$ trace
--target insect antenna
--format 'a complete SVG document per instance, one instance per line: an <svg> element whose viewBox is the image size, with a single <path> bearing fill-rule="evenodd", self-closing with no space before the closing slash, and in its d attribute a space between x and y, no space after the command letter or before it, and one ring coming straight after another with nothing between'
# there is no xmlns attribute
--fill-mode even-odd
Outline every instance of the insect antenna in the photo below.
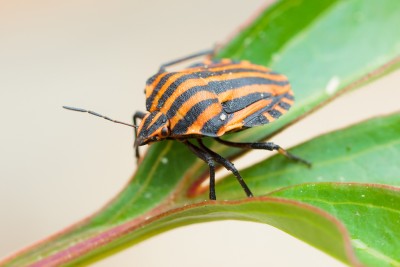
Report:
<svg viewBox="0 0 400 267"><path fill-rule="evenodd" d="M121 124L135 128L138 128L138 126L115 120L108 117L92 111L79 108L71 107L67 106L63 106L65 109L79 112L83 112L88 113L95 116L100 117L115 123Z"/></svg>

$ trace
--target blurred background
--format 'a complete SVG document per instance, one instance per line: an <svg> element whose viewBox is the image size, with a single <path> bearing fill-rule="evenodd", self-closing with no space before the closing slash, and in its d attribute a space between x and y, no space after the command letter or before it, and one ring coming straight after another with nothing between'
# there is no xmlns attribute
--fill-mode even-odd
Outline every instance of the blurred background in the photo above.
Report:
<svg viewBox="0 0 400 267"><path fill-rule="evenodd" d="M42 0L33 1L13 0L0 0L0 109L1 115L0 152L0 258L47 236L94 212L121 190L136 168L132 146L133 140L132 129L84 115L63 110L61 105L69 105L91 109L116 119L129 122L134 110L144 110L144 86L146 79L156 71L161 63L213 46L217 42L222 42L267 1L263 0L244 1L212 0L195 1L175 0L166 1L136 0L103 1L83 0L58 1ZM187 266L265 266L344 266L339 262L286 234L267 225L233 221L223 221L188 226L162 234L95 264L95 266ZM398 110L400 75L398 71L357 91L345 95L273 139L284 147L289 147L312 137L379 114L385 114ZM240 168L260 157L265 157L271 153L248 154L236 164Z"/></svg>

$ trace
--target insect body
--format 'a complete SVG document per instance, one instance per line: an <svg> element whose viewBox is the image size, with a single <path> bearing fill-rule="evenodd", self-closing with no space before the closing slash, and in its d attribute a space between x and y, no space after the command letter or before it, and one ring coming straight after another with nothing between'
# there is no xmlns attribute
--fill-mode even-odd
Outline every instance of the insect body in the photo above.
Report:
<svg viewBox="0 0 400 267"><path fill-rule="evenodd" d="M235 143L220 139L224 134L266 124L278 118L288 110L293 103L293 94L286 76L274 72L263 66L253 64L247 61L233 61L229 59L213 60L207 58L204 62L196 64L177 72L166 72L167 67L198 56L210 54L209 50L162 65L158 73L149 78L145 87L147 113L137 111L134 116L136 157L139 157L138 147L150 143L167 139L172 139L181 141L197 156L203 160L209 165L210 175L210 199L216 199L215 188L215 162L220 163L234 174L248 197L253 196L240 174L231 162L206 147L202 141L202 137L213 137L217 141L225 145L246 148L275 150L289 158L309 165L309 163L289 153L277 145L269 142L259 143ZM88 111L93 114L102 117L102 115ZM198 144L193 144L191 140L196 140ZM79 111L86 111L80 109L68 108ZM139 118L141 120L140 124L136 123Z"/></svg>
<svg viewBox="0 0 400 267"><path fill-rule="evenodd" d="M233 131L237 131L271 122L276 119L288 110L293 102L293 95L286 77L273 72L262 66L252 64L246 61L234 62L228 59L224 59L193 66L178 72L159 72L148 80L146 88L146 107L149 112L144 118L138 129L138 145L142 145L152 141L157 141L168 137L174 139L204 137L202 136L217 137Z"/></svg>

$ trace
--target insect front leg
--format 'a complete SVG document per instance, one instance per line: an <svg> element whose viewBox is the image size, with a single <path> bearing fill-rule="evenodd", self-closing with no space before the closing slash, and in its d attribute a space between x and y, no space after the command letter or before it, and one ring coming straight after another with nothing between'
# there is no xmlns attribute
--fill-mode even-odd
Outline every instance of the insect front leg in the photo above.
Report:
<svg viewBox="0 0 400 267"><path fill-rule="evenodd" d="M138 119L142 119L144 118L146 114L145 112L137 111L136 111L133 116L133 125L138 126L138 122L137 124ZM140 156L139 152L139 148L137 145L135 148L135 155L137 160L139 160ZM134 137L136 141L137 135L137 127L135 127L134 130Z"/></svg>
<svg viewBox="0 0 400 267"><path fill-rule="evenodd" d="M210 178L209 185L209 196L210 200L216 200L215 185L215 163L213 157L205 151L186 140L182 142L198 157L207 163L209 167Z"/></svg>
<svg viewBox="0 0 400 267"><path fill-rule="evenodd" d="M253 197L253 195L251 191L238 171L232 162L224 158L215 152L206 147L201 139L197 139L200 146L200 147L212 156L214 160L222 165L228 170L232 172L238 181L248 197Z"/></svg>
<svg viewBox="0 0 400 267"><path fill-rule="evenodd" d="M278 145L271 142L263 142L241 143L237 143L224 140L221 139L217 137L215 140L225 145L235 147L251 149L262 149L272 151L276 150L279 153L292 160L299 162L308 166L308 167L312 167L310 162L290 153Z"/></svg>

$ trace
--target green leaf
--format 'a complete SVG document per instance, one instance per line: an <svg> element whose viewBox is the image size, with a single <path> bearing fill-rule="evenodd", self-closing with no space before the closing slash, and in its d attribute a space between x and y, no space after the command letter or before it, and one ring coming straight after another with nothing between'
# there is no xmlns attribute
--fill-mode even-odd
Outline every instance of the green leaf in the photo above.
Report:
<svg viewBox="0 0 400 267"><path fill-rule="evenodd" d="M144 239L174 228L195 223L230 219L266 223L281 229L286 232L315 246L348 264L357 265L358 261L354 256L354 252L351 246L350 239L346 230L342 224L332 216L325 212L314 207L295 201L277 198L267 197L256 197L233 201L203 201L173 209L142 222L139 228L135 229L137 225L130 222L122 224L103 233L101 237L106 238L121 230L116 228L122 228L128 233L114 243L107 244L102 249L111 253L123 247L132 245ZM86 263L86 259L79 258L75 261L71 262L72 265L77 264ZM90 260L93 255L89 254L85 256ZM40 264L47 263L48 261L40 262Z"/></svg>
<svg viewBox="0 0 400 267"><path fill-rule="evenodd" d="M264 195L274 190L290 185L311 182L363 182L384 184L400 186L400 113L386 117L376 118L354 126L318 137L291 150L294 154L299 155L311 161L312 165L311 170L301 164L293 163L279 154L266 160L241 171L242 176L246 178L247 185L254 190L255 195ZM234 177L230 175L218 184L218 193L228 199L236 199L243 194Z"/></svg>
<svg viewBox="0 0 400 267"><path fill-rule="evenodd" d="M342 226L337 220L316 208L293 201L258 198L239 201L210 203L202 201L196 204L184 205L197 201L187 197L197 190L190 191L199 182L206 167L204 163L197 159L179 142L168 141L152 145L126 188L100 211L54 236L0 262L3 266L21 266L33 264L61 264L84 263L97 259L163 231L185 224L218 219L238 219L258 221L276 226L320 248L343 261L353 265L357 264ZM263 139L281 130L342 92L365 83L398 67L400 48L400 36L398 29L400 18L397 11L400 7L400 1L326 0L321 1L288 0L278 2L262 13L219 52L218 57L245 58L257 63L266 65L287 75L292 83L296 96L296 104L287 115L270 125L247 130L230 137L234 139L250 141ZM300 181L304 176L297 175L285 184L270 186L261 179L260 184L265 187L255 188L260 195L271 189L289 185L294 178ZM228 182L217 189L222 198L235 196L242 198L244 194L237 195L238 189L227 189ZM231 157L243 152L236 149L227 149L210 142L213 149ZM324 166L317 166L319 161L314 159L315 166L310 172L323 171ZM313 160L314 150L304 150L304 156ZM309 171L301 166L295 166L303 175ZM383 173L375 173L383 179L391 179ZM344 175L349 180L354 173ZM385 160L382 166L391 167ZM307 230L302 232L300 226Z"/></svg>
<svg viewBox="0 0 400 267"><path fill-rule="evenodd" d="M286 124L296 119L303 114L309 112L321 103L330 99L341 91L352 88L371 79L371 76L378 76L393 65L398 66L400 51L400 33L395 25L400 25L400 17L397 10L400 6L399 1L368 2L361 0L344 1L340 0L328 0L314 1L297 0L293 1L281 1L267 10L227 45L221 52L220 57L244 58L270 67L274 70L283 73L290 78L297 102L288 115L266 127L260 127L241 133L241 137L234 137L242 140L261 139ZM366 77L367 72L372 75Z"/></svg>
<svg viewBox="0 0 400 267"><path fill-rule="evenodd" d="M323 183L319 184L304 184L273 193L272 195L282 197L286 199L293 199L307 203L320 208L333 215L341 221L346 227L350 234L352 246L354 247L358 259L369 266L400 266L400 256L399 252L400 242L400 189L388 186L383 186L368 184L346 184Z"/></svg>

